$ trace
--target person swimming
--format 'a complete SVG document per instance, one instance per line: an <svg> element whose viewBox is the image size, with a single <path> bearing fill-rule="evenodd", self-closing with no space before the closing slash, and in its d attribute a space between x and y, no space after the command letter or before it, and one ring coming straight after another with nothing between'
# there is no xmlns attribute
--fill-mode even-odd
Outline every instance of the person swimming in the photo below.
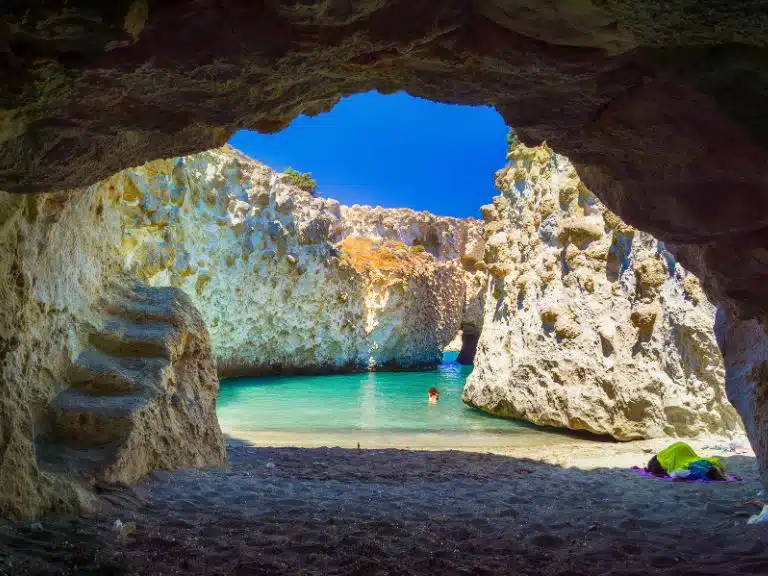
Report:
<svg viewBox="0 0 768 576"><path fill-rule="evenodd" d="M439 399L439 392L437 388L433 386L429 389L428 394L428 400L430 404L436 404Z"/></svg>

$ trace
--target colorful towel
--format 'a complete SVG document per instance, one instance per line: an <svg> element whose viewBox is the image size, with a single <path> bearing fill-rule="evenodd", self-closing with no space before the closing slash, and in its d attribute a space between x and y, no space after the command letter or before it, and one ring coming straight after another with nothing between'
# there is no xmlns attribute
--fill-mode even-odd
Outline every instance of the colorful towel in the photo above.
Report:
<svg viewBox="0 0 768 576"><path fill-rule="evenodd" d="M702 479L694 478L673 478L669 476L659 476L651 473L642 468L634 466L630 468L630 470L637 473L642 476L659 480L671 482L705 482L710 483L743 482L740 477L733 475L727 475L727 480L713 480L706 478Z"/></svg>

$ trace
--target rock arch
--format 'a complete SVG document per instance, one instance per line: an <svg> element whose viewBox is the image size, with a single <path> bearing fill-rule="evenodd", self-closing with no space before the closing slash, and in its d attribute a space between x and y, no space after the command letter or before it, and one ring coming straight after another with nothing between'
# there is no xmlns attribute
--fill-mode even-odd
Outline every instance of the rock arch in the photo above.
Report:
<svg viewBox="0 0 768 576"><path fill-rule="evenodd" d="M541 3L530 0L421 0L185 1L118 0L103 5L78 0L63 7L15 2L6 7L0 30L0 62L5 80L0 91L0 190L22 193L79 187L150 159L191 153L222 144L238 127L276 132L299 114L315 114L331 108L343 95L373 89L388 92L403 89L414 95L452 103L493 105L528 143L544 141L571 158L584 182L613 210L630 223L661 238L684 265L702 278L709 296L721 306L719 333L728 369L729 392L741 411L764 468L768 462L768 411L763 374L768 304L768 127L766 111L768 10L761 0L732 3L713 0L678 4L656 0L593 0Z"/></svg>

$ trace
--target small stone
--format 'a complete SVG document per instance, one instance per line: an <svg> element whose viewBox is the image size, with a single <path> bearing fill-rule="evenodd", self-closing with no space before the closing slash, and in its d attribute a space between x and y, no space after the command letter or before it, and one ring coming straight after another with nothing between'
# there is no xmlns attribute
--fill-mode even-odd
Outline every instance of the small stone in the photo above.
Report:
<svg viewBox="0 0 768 576"><path fill-rule="evenodd" d="M725 511L723 507L713 502L707 502L705 505L705 511L707 514L718 513L722 513Z"/></svg>

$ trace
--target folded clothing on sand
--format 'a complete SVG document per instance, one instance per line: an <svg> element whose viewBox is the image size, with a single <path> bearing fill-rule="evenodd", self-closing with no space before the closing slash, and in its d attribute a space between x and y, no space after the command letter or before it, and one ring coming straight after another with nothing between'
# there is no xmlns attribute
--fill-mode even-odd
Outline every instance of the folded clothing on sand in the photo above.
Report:
<svg viewBox="0 0 768 576"><path fill-rule="evenodd" d="M665 475L677 479L708 480L728 480L724 466L718 457L699 457L690 446L683 442L676 442L660 452L650 460L646 469L650 473L661 476Z"/></svg>

